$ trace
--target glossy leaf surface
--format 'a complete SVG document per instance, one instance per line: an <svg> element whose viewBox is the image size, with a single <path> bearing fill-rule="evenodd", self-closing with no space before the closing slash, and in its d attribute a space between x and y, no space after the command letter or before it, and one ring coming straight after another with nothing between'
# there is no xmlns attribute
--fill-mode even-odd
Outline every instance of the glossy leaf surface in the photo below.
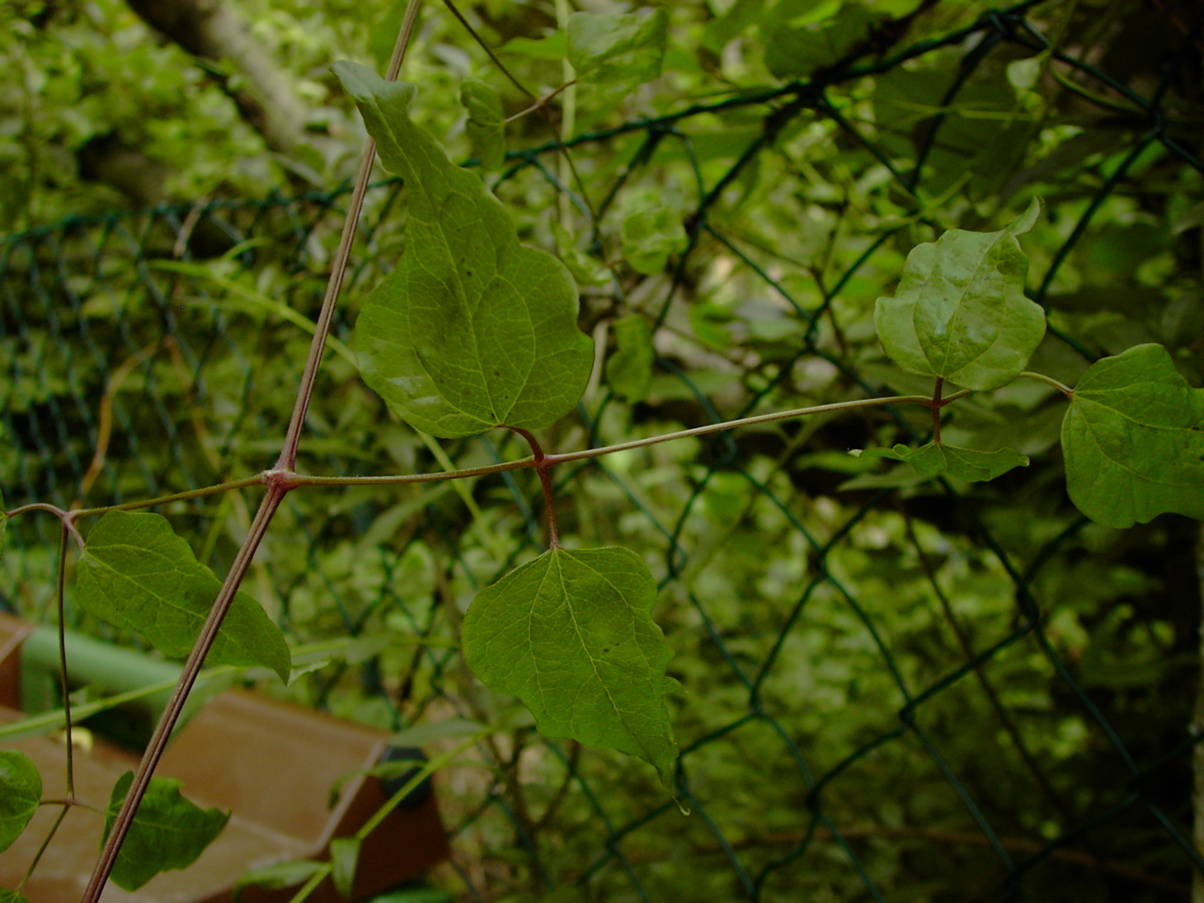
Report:
<svg viewBox="0 0 1204 903"><path fill-rule="evenodd" d="M168 520L156 514L110 511L91 530L76 572L75 597L83 609L115 626L139 634L163 654L178 658L188 655L222 586L211 570L198 562L188 544L174 532ZM254 598L241 592L237 594L206 660L210 664L266 666L288 682L292 658L282 633Z"/></svg>
<svg viewBox="0 0 1204 903"><path fill-rule="evenodd" d="M41 777L33 760L24 754L14 750L0 750L0 851L7 849L22 833L38 807L42 791Z"/></svg>
<svg viewBox="0 0 1204 903"><path fill-rule="evenodd" d="M970 482L989 481L1019 466L1027 466L1030 460L1013 449L1003 448L990 452L962 448L943 444L929 443L918 448L912 448L905 445L896 445L891 449L875 449L865 452L877 456L906 462L911 465L920 476L927 479L946 475Z"/></svg>
<svg viewBox="0 0 1204 903"><path fill-rule="evenodd" d="M646 9L629 14L577 12L569 17L567 29L567 56L580 82L613 87L630 87L654 79L660 75L667 39L668 14L664 8Z"/></svg>
<svg viewBox="0 0 1204 903"><path fill-rule="evenodd" d="M484 167L492 169L501 166L505 159L505 116L500 94L488 83L475 79L467 79L461 84L460 99L468 114L466 129L474 154Z"/></svg>
<svg viewBox="0 0 1204 903"><path fill-rule="evenodd" d="M590 747L615 749L651 762L666 783L677 753L665 699L673 684L665 674L672 652L650 614L656 598L656 583L642 559L630 550L614 547L581 551L554 549L515 570L477 595L464 620L462 639L464 655L474 674L492 689L518 696L534 714L539 732L552 739L573 738Z"/></svg>
<svg viewBox="0 0 1204 903"><path fill-rule="evenodd" d="M1204 390L1192 388L1176 369L1167 351L1161 345L1145 344L1096 362L1079 381L1064 419L1061 437L1069 496L1078 508L1093 520L1118 529L1149 521L1158 514L1173 512L1204 519Z"/></svg>
<svg viewBox="0 0 1204 903"><path fill-rule="evenodd" d="M221 832L230 816L214 808L203 810L183 797L180 792L181 781L163 778L152 778L116 860L111 879L120 887L128 891L138 890L159 872L188 868ZM126 772L116 783L107 810L104 837L108 835L132 781L133 772Z"/></svg>
<svg viewBox="0 0 1204 903"><path fill-rule="evenodd" d="M409 208L405 251L399 265L369 294L357 324L356 341L362 375L398 415L418 429L445 438L472 435L501 424L536 429L554 422L577 404L594 363L591 340L577 329L577 290L566 267L552 255L520 244L508 214L475 174L454 165L432 137L413 123L407 110L416 90L412 85L387 82L364 67L343 62L334 69L360 109L387 168L405 178Z"/></svg>
<svg viewBox="0 0 1204 903"><path fill-rule="evenodd" d="M1041 208L1036 198L1023 215L1000 231L988 233L949 230L934 243L919 244L908 256L896 295L877 299L874 318L880 340L894 363L913 373L940 377L971 389L993 389L1008 383L1022 371L1045 333L1045 315L1040 306L1023 296L1028 261L1015 236L1030 231Z"/></svg>

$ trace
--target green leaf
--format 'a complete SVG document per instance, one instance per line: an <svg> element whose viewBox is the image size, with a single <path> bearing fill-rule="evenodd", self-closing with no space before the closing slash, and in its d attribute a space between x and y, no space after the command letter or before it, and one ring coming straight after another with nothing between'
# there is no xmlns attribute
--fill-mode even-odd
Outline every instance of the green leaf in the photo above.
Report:
<svg viewBox="0 0 1204 903"><path fill-rule="evenodd" d="M566 53L566 43L564 31L554 31L546 37L538 39L534 39L523 37L512 38L499 48L498 52L502 54L510 54L527 57L528 59L550 61L556 62L565 59Z"/></svg>
<svg viewBox="0 0 1204 903"><path fill-rule="evenodd" d="M500 94L486 82L474 79L466 79L461 84L460 101L468 113L466 129L474 154L484 167L491 169L501 166L505 159L505 116Z"/></svg>
<svg viewBox="0 0 1204 903"><path fill-rule="evenodd" d="M987 452L934 443L930 443L918 448L913 448L900 444L891 449L869 449L864 454L907 462L925 479L946 475L970 482L989 481L1019 466L1028 466L1030 459L1011 448L1002 448L992 452Z"/></svg>
<svg viewBox="0 0 1204 903"><path fill-rule="evenodd" d="M985 233L949 230L934 243L919 244L908 256L896 295L877 299L874 317L878 335L890 358L910 372L944 378L971 389L993 389L1012 381L1024 368L1046 331L1042 308L1023 295L1028 261L1015 236L1031 230L1041 207L1036 198L1024 214L999 232Z"/></svg>
<svg viewBox="0 0 1204 903"><path fill-rule="evenodd" d="M574 69L579 82L617 88L629 88L660 76L666 46L668 15L664 8L643 8L634 13L623 14L576 12L569 17L567 28L567 56Z"/></svg>
<svg viewBox="0 0 1204 903"><path fill-rule="evenodd" d="M737 0L723 15L710 20L704 28L702 45L716 55L720 53L728 43L759 20L766 0Z"/></svg>
<svg viewBox="0 0 1204 903"><path fill-rule="evenodd" d="M236 900L240 899L242 890L248 887L257 887L269 890L278 890L299 885L308 880L325 867L322 863L309 860L293 860L249 871L240 876L234 887L234 896Z"/></svg>
<svg viewBox="0 0 1204 903"><path fill-rule="evenodd" d="M491 731L479 722L466 719L450 718L425 724L413 725L392 735L389 740L391 745L401 747L422 747L432 742L454 737L462 737L479 734L484 735Z"/></svg>
<svg viewBox="0 0 1204 903"><path fill-rule="evenodd" d="M455 166L432 137L413 123L407 112L416 88L411 85L387 82L364 67L344 62L335 65L336 73L359 107L387 168L406 179L409 209L405 252L399 264L368 296L357 324L356 337L362 376L397 414L421 431L448 438L472 435L502 424L533 429L553 423L578 403L593 365L592 343L577 327L577 292L569 271L552 255L520 244L508 214L475 174Z"/></svg>
<svg viewBox="0 0 1204 903"><path fill-rule="evenodd" d="M622 254L636 271L645 275L654 275L664 270L671 254L680 253L688 247L688 237L678 212L671 207L655 206L641 209L629 214L622 223Z"/></svg>
<svg viewBox="0 0 1204 903"><path fill-rule="evenodd" d="M844 3L830 20L791 28L786 22L768 20L762 23L761 30L765 47L765 65L774 76L781 79L805 78L817 69L832 65L843 58L868 37L875 23L875 17L859 3Z"/></svg>
<svg viewBox="0 0 1204 903"><path fill-rule="evenodd" d="M357 837L333 838L329 846L332 869L332 881L336 890L343 899L350 899L352 895L361 843Z"/></svg>
<svg viewBox="0 0 1204 903"><path fill-rule="evenodd" d="M666 785L677 753L665 698L672 685L665 672L672 653L650 612L656 597L656 583L642 559L630 550L614 547L582 551L552 550L513 571L477 595L464 620L461 643L469 668L490 688L518 696L535 716L537 728L548 739L572 738L595 748L612 748L644 759L655 767Z"/></svg>
<svg viewBox="0 0 1204 903"><path fill-rule="evenodd" d="M653 346L651 329L647 320L638 315L629 315L615 321L613 325L617 349L607 362L605 371L608 382L615 394L624 400L632 403L644 400L649 393L655 352Z"/></svg>
<svg viewBox="0 0 1204 903"><path fill-rule="evenodd" d="M210 569L199 563L187 543L175 533L167 520L156 514L110 511L91 530L75 576L76 599L83 609L115 626L135 632L168 657L184 657L191 651L221 585ZM238 592L206 660L208 664L255 665L269 667L287 683L292 661L283 634L252 596Z"/></svg>
<svg viewBox="0 0 1204 903"><path fill-rule="evenodd" d="M1119 529L1147 522L1160 513L1173 512L1204 520L1204 390L1192 388L1177 371L1168 352L1161 345L1145 344L1096 362L1078 382L1063 422L1061 437L1069 497L1082 512L1096 522Z"/></svg>
<svg viewBox="0 0 1204 903"><path fill-rule="evenodd" d="M0 903L30 903L27 899L15 892L4 888L0 888Z"/></svg>
<svg viewBox="0 0 1204 903"><path fill-rule="evenodd" d="M230 815L215 808L203 810L183 797L179 791L181 781L155 777L151 781L118 854L112 873L112 879L121 889L135 891L160 872L187 868L222 831ZM104 837L107 837L132 782L133 772L128 770L115 784L107 810Z"/></svg>
<svg viewBox="0 0 1204 903"><path fill-rule="evenodd" d="M42 784L39 772L32 759L20 752L9 750L0 750L0 851L7 849L22 833L38 807L41 798Z"/></svg>

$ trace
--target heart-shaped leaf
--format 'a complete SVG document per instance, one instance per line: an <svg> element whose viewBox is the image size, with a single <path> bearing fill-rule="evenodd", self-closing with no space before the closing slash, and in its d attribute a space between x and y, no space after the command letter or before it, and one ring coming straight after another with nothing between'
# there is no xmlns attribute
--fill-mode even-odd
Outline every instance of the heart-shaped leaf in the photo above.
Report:
<svg viewBox="0 0 1204 903"><path fill-rule="evenodd" d="M1094 363L1080 380L1073 393L1061 432L1069 496L1077 507L1092 520L1118 529L1147 522L1160 513L1174 512L1204 520L1204 390L1192 388L1175 368L1165 347L1147 343Z"/></svg>
<svg viewBox="0 0 1204 903"><path fill-rule="evenodd" d="M0 750L0 851L7 849L22 833L38 807L42 790L41 778L35 763L25 754L10 750Z"/></svg>
<svg viewBox="0 0 1204 903"><path fill-rule="evenodd" d="M535 716L537 728L548 738L573 738L590 747L615 749L652 763L667 785L677 752L664 696L675 684L665 673L672 651L649 614L656 598L656 583L642 559L629 549L611 547L578 552L555 548L510 573L477 595L465 618L462 633L463 650L470 669L490 688L518 696Z"/></svg>
<svg viewBox="0 0 1204 903"><path fill-rule="evenodd" d="M188 544L174 532L168 520L156 514L110 511L91 529L75 578L76 599L83 609L115 626L135 632L167 656L180 658L188 655L222 586L211 570L198 562ZM236 595L207 658L209 664L256 665L271 668L285 683L289 680L292 658L282 633L255 599L241 592Z"/></svg>
<svg viewBox="0 0 1204 903"><path fill-rule="evenodd" d="M868 449L863 455L880 457L907 462L925 479L946 475L970 482L989 481L1019 466L1027 466L1030 459L1011 448L1003 448L990 452L962 448L945 444L930 443L918 448L913 448L899 444L890 449Z"/></svg>
<svg viewBox="0 0 1204 903"><path fill-rule="evenodd" d="M111 876L116 885L128 891L138 890L159 872L188 868L222 831L230 815L215 808L203 810L180 794L181 781L154 777L150 783L119 852ZM116 782L106 815L104 838L107 838L131 784L134 773L128 771Z"/></svg>
<svg viewBox="0 0 1204 903"><path fill-rule="evenodd" d="M934 243L920 244L909 253L896 295L877 299L875 321L879 338L891 358L906 371L943 378L970 389L994 389L1011 381L1023 370L1045 333L1045 316L1040 306L1023 296L1028 260L1015 237L1032 229L1041 208L1035 197L1026 212L1000 232L982 233L950 229Z"/></svg>
<svg viewBox="0 0 1204 903"><path fill-rule="evenodd" d="M453 164L433 138L411 120L408 110L416 89L411 85L385 81L364 67L340 61L334 70L360 109L387 168L405 178L408 200L406 248L399 265L368 295L355 330L362 376L396 413L419 430L446 438L472 435L502 424L533 429L548 425L570 411L583 393L593 365L592 341L577 328L577 291L568 269L552 255L520 244L507 212L476 175Z"/></svg>

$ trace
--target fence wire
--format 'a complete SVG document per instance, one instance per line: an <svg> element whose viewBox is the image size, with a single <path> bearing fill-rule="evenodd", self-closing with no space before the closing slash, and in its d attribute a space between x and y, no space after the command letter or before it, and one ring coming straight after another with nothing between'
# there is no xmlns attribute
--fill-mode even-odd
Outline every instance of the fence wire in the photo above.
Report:
<svg viewBox="0 0 1204 903"><path fill-rule="evenodd" d="M644 553L661 582L657 616L677 654L671 669L689 692L674 708L681 751L676 802L633 760L538 738L511 701L491 696L467 674L454 642L471 593L542 549L538 484L526 473L387 492L293 493L247 582L296 640L410 635L425 642L365 649L309 676L290 692L309 704L394 729L466 718L514 725L479 746L475 762L441 774L440 799L455 850L454 871L438 878L466 900L1183 900L1202 861L1191 840L1191 717L1200 598L1193 561L1196 526L1170 517L1121 537L1084 523L1068 506L1052 463L981 488L909 483L869 472L845 451L926 433L922 420L894 412L741 431L593 461L557 475L563 533L582 546L620 542ZM1008 63L1041 55L1090 99L1129 105L1109 147L1089 147L1047 203L1048 241L1032 252L1031 297L1052 311L1042 362L1072 376L1104 348L1108 309L1059 308L1075 291L1075 255L1105 255L1096 218L1152 166L1193 192L1204 169L1164 114L1175 67L1144 91L1049 44L1024 4L864 65L829 67L806 80L577 136L569 147L611 178L593 223L596 255L624 191L662 190L681 201L690 245L662 275L638 281L625 297L611 285L585 287L582 322L602 341L615 312L639 311L656 325L656 374L648 400L629 406L597 381L570 422L551 429L545 447L574 448L801 405L911 389L872 345L870 305L896 279L906 249L947 226L940 205L1027 134L1008 121L976 138L965 119L1004 78ZM0 420L8 438L0 457L6 503L103 504L180 491L259 471L272 464L308 344L304 318L315 313L349 193L342 190L72 219L0 243ZM337 351L328 356L298 467L334 475L469 467L523 454L512 438L491 434L442 446L443 459L385 412ZM404 188L392 179L372 187L334 336L346 343L359 300L400 251ZM47 599L58 528L47 520L24 516L11 522L0 603L35 617ZM227 566L255 505L250 492L166 509L206 562ZM514 151L494 187L519 210L554 209L562 195L590 209L559 177L556 145ZM952 76L918 98L906 131L878 123L887 77L939 56ZM1006 411L1051 446L1058 404L1015 397ZM745 197L770 198L797 223L758 223L739 212ZM948 426L983 430L994 415L986 403ZM1065 165L1034 151L1033 167ZM74 611L77 626L106 633Z"/></svg>

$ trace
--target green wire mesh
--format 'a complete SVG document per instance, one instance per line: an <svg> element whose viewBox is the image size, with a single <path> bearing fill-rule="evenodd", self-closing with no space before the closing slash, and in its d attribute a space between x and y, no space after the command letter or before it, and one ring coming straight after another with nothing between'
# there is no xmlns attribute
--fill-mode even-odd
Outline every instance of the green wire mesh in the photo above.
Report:
<svg viewBox="0 0 1204 903"><path fill-rule="evenodd" d="M1191 840L1191 695L1199 588L1169 596L1162 575L1192 565L1196 526L1172 517L1135 531L1119 553L1067 508L1055 467L1040 466L986 490L878 486L862 475L847 492L835 488L857 472L845 452L884 436L925 434L921 420L891 413L722 434L584 464L557 474L563 533L582 544L623 543L649 556L662 586L656 613L677 653L671 672L691 691L675 717L682 749L675 802L631 759L542 741L511 705L472 682L452 642L471 594L542 548L538 484L525 472L475 480L464 497L448 484L391 491L301 491L290 496L247 582L298 641L404 633L430 642L350 656L307 676L292 692L309 704L393 728L458 718L514 720L514 727L479 745L473 767L452 767L441 776L440 799L456 851L449 883L470 900L1182 900L1202 860ZM1093 219L1155 150L1164 176L1195 186L1204 167L1166 125L1162 108L1171 76L1144 94L1050 46L1020 5L870 64L577 137L570 146L611 164L615 179L596 216L658 166L691 201L685 217L690 244L669 274L646 281L638 299L585 292L586 319L637 306L657 324L660 355L652 401L631 407L594 385L572 424L550 430L548 447L581 447L793 406L903 390L866 337L869 306L930 219L852 218L848 198L806 199L808 160L791 141L811 129L810 151L847 154L849 182L878 171L881 191L936 197L947 187L933 157L982 152L962 146L948 110L987 66L1046 51L1063 71L1119 94L1137 112L1105 156L1086 157L1081 171L1092 192L1081 201L1049 201L1065 239L1034 261L1032 298L1048 306L1062 270L1091 240ZM109 503L184 490L259 471L273 464L310 337L280 313L315 314L348 191L73 219L0 242L1 473L6 502ZM438 470L442 465L359 384L349 362L328 353L298 468L334 474ZM1120 641L1092 666L1068 656L1059 601L1094 585L1172 625L1180 668L1109 688L1100 670L1133 667ZM857 105L866 81L933 54L956 54L957 74L904 153L866 122ZM779 205L834 222L826 267L807 267L789 247L766 248L715 213L750 186L758 167L783 179ZM400 253L403 187L389 180L371 188L334 336L347 342L358 300ZM10 522L0 606L35 617L47 599L58 528L30 515ZM219 572L230 560L256 500L248 491L166 510ZM588 209L556 175L554 144L513 153L495 188L524 209L554 208L561 195ZM443 446L456 468L523 455L511 436L488 435ZM1054 316L1060 360L1085 365L1091 344ZM739 307L685 303L724 288L753 302L755 317ZM744 142L726 158L713 150L717 121ZM1033 523L1007 522L1009 495ZM738 342L702 342L718 329ZM1029 527L1031 555L1015 553ZM106 632L73 611L79 627ZM722 269L690 269L718 257Z"/></svg>

